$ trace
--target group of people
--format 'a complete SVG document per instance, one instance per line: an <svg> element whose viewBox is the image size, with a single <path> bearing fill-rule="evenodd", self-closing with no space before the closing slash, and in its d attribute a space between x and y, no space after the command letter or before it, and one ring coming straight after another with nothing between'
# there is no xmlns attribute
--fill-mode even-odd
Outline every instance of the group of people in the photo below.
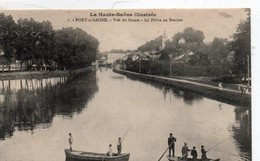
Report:
<svg viewBox="0 0 260 161"><path fill-rule="evenodd" d="M186 142L185 144L184 142L184 146L182 148L182 155L181 160L186 161L187 161L188 157L188 152L191 151L191 153L193 161L197 161L198 154L197 153L196 148L197 147L193 146L193 149L189 149ZM170 157L175 157L175 142L178 140L172 135L174 134L170 133L170 137L168 138L169 156ZM120 137L118 138L117 147L117 155L119 155L121 154L122 146L122 141ZM201 145L201 154L202 152L201 160L203 161L207 161L207 157L206 155L207 151L205 150L203 145ZM107 156L112 157L114 153L113 152L112 144L109 144L109 149L107 153ZM70 149L72 152L72 148L73 138L71 133L69 133L69 141ZM172 156L171 154L172 152Z"/></svg>
<svg viewBox="0 0 260 161"><path fill-rule="evenodd" d="M184 146L182 148L182 155L181 160L186 161L188 160L188 152L191 151L191 153L193 161L197 161L198 154L197 153L195 145L194 147L193 145L193 149L189 149L186 142L185 144L184 142ZM174 138L172 133L170 133L170 137L168 139L169 155L169 157L175 157L175 143L177 139L175 137ZM203 145L201 145L201 160L203 161L207 161L207 157L206 155L207 151L205 150ZM172 156L171 154L172 152Z"/></svg>
<svg viewBox="0 0 260 161"><path fill-rule="evenodd" d="M117 147L117 155L120 155L121 153L122 146L122 142L121 137L118 138ZM107 156L113 156L113 153L112 144L109 144L109 149L107 153ZM73 138L71 133L69 133L69 143L70 149L72 152L72 148Z"/></svg>
<svg viewBox="0 0 260 161"><path fill-rule="evenodd" d="M117 155L120 155L121 153L122 146L122 142L121 137L118 138L117 147ZM107 153L107 157L108 155L109 157L114 155L113 154L112 144L109 144L109 149Z"/></svg>
<svg viewBox="0 0 260 161"><path fill-rule="evenodd" d="M247 86L240 85L238 86L238 90L240 90L242 94L245 94L249 92L249 87L250 89L249 84L247 84Z"/></svg>

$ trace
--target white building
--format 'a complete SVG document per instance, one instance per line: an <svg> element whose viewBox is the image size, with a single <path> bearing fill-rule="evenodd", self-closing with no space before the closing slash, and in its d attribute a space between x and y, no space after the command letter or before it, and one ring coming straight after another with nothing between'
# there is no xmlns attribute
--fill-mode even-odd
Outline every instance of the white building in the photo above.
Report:
<svg viewBox="0 0 260 161"><path fill-rule="evenodd" d="M113 64L116 60L121 59L123 59L126 55L126 53L108 53L108 57L107 60L108 64Z"/></svg>

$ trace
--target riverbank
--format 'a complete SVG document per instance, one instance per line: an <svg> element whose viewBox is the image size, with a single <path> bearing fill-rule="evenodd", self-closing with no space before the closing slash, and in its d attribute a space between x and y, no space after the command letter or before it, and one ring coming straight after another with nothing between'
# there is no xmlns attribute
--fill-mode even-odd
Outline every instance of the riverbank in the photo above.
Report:
<svg viewBox="0 0 260 161"><path fill-rule="evenodd" d="M71 77L76 76L83 73L94 70L94 67L90 66L92 67L88 67L75 70L66 70L48 71L31 71L13 72L4 72L0 73L0 80L6 80L23 79L38 79L47 78L56 77L73 76Z"/></svg>
<svg viewBox="0 0 260 161"><path fill-rule="evenodd" d="M178 79L152 75L144 74L137 73L118 69L113 69L114 72L125 75L129 77L139 78L139 79L147 81L152 81L172 86L179 89L194 92L204 96L208 98L214 99L219 101L235 105L244 106L247 108L251 108L251 94L241 94L241 92L237 90L228 89L224 88L220 91L217 86L208 85L208 84L199 83L194 81L183 79L178 78Z"/></svg>

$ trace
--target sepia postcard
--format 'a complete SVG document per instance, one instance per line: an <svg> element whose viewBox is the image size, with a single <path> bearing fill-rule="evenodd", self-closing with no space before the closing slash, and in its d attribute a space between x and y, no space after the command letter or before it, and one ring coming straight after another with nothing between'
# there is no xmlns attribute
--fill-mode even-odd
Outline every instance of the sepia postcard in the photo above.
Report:
<svg viewBox="0 0 260 161"><path fill-rule="evenodd" d="M112 9L64 10L0 10L0 161L252 161L252 157L251 84L251 14L249 8L237 8L215 9Z"/></svg>

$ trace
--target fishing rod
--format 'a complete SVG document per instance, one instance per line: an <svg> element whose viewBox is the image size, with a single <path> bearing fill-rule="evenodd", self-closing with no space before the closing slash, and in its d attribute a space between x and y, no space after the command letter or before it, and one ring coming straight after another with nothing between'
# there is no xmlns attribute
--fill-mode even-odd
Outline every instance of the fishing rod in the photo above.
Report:
<svg viewBox="0 0 260 161"><path fill-rule="evenodd" d="M188 153L186 153L186 154L182 156L182 157L177 160L180 161L186 156L188 156Z"/></svg>
<svg viewBox="0 0 260 161"><path fill-rule="evenodd" d="M206 152L210 151L212 149L222 143L226 141L227 139L228 141L228 138L218 143L212 147L207 150Z"/></svg>
<svg viewBox="0 0 260 161"><path fill-rule="evenodd" d="M160 161L167 151L170 147L175 141L173 141L167 148L159 159L158 161Z"/></svg>
<svg viewBox="0 0 260 161"><path fill-rule="evenodd" d="M179 159L177 160L180 161L186 156L188 156L188 152Z"/></svg>
<svg viewBox="0 0 260 161"><path fill-rule="evenodd" d="M133 124L131 124L127 130L124 136L125 137L123 137L121 142L123 142L123 141L131 127L132 127Z"/></svg>
<svg viewBox="0 0 260 161"><path fill-rule="evenodd" d="M132 126L134 124L131 124L127 130L123 138L122 139L121 143L122 143L128 132ZM104 161L106 157L106 153L102 160L103 161Z"/></svg>
<svg viewBox="0 0 260 161"><path fill-rule="evenodd" d="M229 139L227 138L228 139L223 140L212 147L207 150L206 152L210 151L212 149L222 143L226 141L227 140ZM184 155L179 159L178 158L179 161L183 159L187 154L188 156L188 152Z"/></svg>
<svg viewBox="0 0 260 161"><path fill-rule="evenodd" d="M105 160L106 156L106 154L105 154L102 160L103 161Z"/></svg>

